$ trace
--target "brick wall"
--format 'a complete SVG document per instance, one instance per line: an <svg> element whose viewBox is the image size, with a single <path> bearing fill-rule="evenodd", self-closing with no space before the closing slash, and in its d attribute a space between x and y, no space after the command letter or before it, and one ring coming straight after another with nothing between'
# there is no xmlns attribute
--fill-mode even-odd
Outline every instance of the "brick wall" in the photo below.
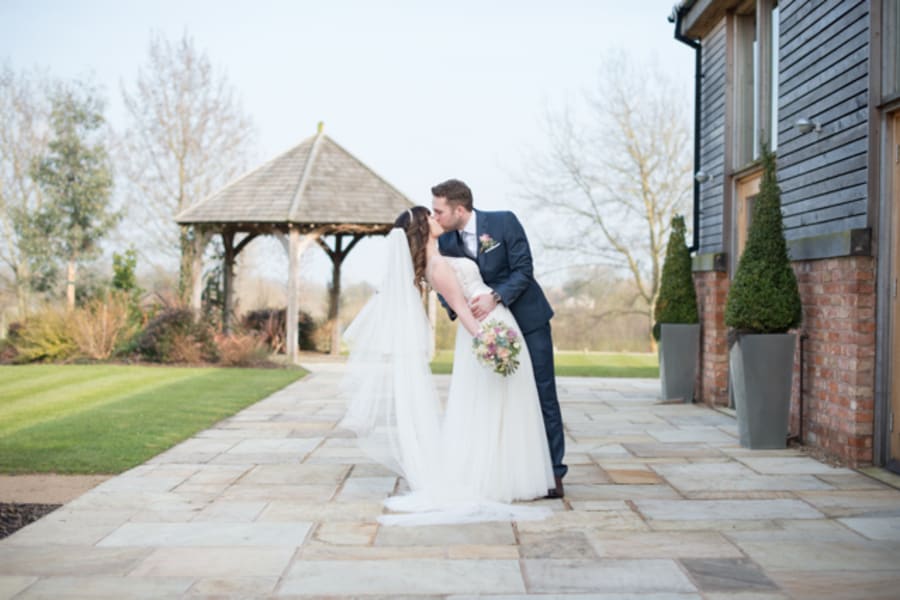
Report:
<svg viewBox="0 0 900 600"><path fill-rule="evenodd" d="M718 271L700 271L693 274L697 294L701 325L701 351L699 381L697 389L697 400L709 405L728 406L729 401L728 388L728 361L727 332L724 322L725 303L730 283L727 273Z"/></svg>
<svg viewBox="0 0 900 600"><path fill-rule="evenodd" d="M805 334L803 358L803 439L805 444L821 448L824 452L852 466L872 462L874 410L875 324L875 260L871 257L845 257L841 258L794 263L803 302L804 318L801 333ZM795 366L794 389L791 410L791 431L798 431L800 373L798 351Z"/></svg>
<svg viewBox="0 0 900 600"><path fill-rule="evenodd" d="M797 344L803 344L803 417L802 436L804 444L820 448L826 454L852 466L871 463L873 458L875 331L875 261L871 256L794 262L803 304L804 319ZM698 401L711 405L727 406L729 401L727 329L724 323L724 312L730 281L723 271L694 272L702 329L700 373L698 377ZM790 431L795 434L800 432L800 350L795 355Z"/></svg>

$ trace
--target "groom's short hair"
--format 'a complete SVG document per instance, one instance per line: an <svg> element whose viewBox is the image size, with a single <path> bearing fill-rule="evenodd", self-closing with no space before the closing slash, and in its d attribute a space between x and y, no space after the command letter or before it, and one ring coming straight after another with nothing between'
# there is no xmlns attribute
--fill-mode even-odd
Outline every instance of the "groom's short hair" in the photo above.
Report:
<svg viewBox="0 0 900 600"><path fill-rule="evenodd" d="M470 212L473 210L473 198L471 190L464 182L456 179L450 179L431 188L432 195L435 197L442 197L446 199L449 204L461 206Z"/></svg>

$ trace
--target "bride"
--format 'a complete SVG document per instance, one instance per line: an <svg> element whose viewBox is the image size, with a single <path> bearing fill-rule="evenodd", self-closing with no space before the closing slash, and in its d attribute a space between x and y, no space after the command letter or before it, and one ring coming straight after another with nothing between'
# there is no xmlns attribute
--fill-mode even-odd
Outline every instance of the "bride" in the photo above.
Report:
<svg viewBox="0 0 900 600"><path fill-rule="evenodd" d="M482 280L476 263L472 259L440 256L436 239L444 232L425 207L418 206L401 213L388 237L388 259L381 287L343 334L351 349L343 390L348 399L348 412L340 425L356 432L360 446L369 456L405 477L411 492L386 499L385 506L398 514L382 515L378 521L389 524L417 524L546 518L549 508L508 504L513 501L541 498L555 485L554 476L529 354L523 341L519 369L505 377L478 363L473 350L473 339L483 328L468 306L469 299L490 291ZM439 293L459 317L453 369L444 417L428 362L430 347L430 328L419 291L426 284ZM499 304L486 318L520 330L510 310Z"/></svg>

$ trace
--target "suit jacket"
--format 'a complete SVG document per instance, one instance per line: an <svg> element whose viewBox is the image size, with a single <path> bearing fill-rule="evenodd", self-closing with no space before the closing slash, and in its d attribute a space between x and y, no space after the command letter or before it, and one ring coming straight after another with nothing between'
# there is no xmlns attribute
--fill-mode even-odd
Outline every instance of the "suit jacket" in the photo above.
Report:
<svg viewBox="0 0 900 600"><path fill-rule="evenodd" d="M524 230L515 215L508 211L493 212L477 211L477 263L483 279L487 285L499 294L503 304L510 309L524 334L543 326L552 318L553 312L542 290L533 277L533 264L529 244ZM465 252L461 234L455 230L444 234L439 239L439 249L442 255L470 258ZM489 236L488 248L482 249L485 245L481 242L484 235ZM441 297L441 302L450 313L451 319L456 317Z"/></svg>

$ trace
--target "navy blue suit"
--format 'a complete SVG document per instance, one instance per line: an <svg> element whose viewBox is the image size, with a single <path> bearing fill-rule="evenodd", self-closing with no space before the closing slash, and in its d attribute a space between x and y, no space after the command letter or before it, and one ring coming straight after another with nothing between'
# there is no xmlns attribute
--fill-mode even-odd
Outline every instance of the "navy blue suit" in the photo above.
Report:
<svg viewBox="0 0 900 600"><path fill-rule="evenodd" d="M500 295L503 304L509 308L521 329L531 356L554 472L557 477L564 477L568 468L563 462L565 451L564 431L555 383L553 348L550 324L553 312L543 292L533 276L533 264L529 244L523 228L514 214L508 211L486 212L476 210L477 246L477 261L483 281ZM456 231L444 233L439 239L439 249L442 255L470 258L465 250L461 234ZM482 252L481 237L486 234L493 240L494 247ZM457 317L441 299L453 319Z"/></svg>

